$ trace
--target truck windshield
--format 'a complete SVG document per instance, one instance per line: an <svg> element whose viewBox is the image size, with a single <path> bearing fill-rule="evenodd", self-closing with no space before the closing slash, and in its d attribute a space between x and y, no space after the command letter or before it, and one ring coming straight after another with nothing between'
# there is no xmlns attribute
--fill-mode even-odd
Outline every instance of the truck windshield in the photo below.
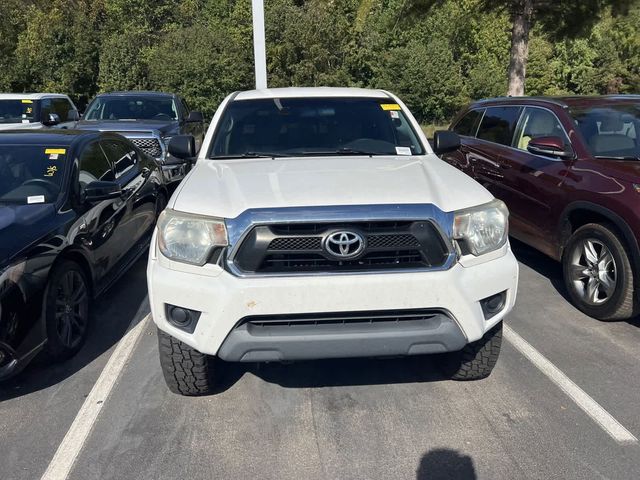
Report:
<svg viewBox="0 0 640 480"><path fill-rule="evenodd" d="M35 101L29 100L11 99L13 100L0 100L0 123L30 123L35 121Z"/></svg>
<svg viewBox="0 0 640 480"><path fill-rule="evenodd" d="M625 103L595 106L586 108L577 108L570 110L578 128L582 134L587 146L594 157L599 158L624 159L640 159L640 102L636 104Z"/></svg>
<svg viewBox="0 0 640 480"><path fill-rule="evenodd" d="M39 203L51 203L55 201L60 193L65 162L66 148L54 147L46 145L0 145L0 203L16 203L20 204Z"/></svg>
<svg viewBox="0 0 640 480"><path fill-rule="evenodd" d="M420 155L424 153L424 149L402 108L391 99L369 98L285 98L242 100L232 101L225 110L215 134L209 154L210 159L266 156L380 155Z"/></svg>
<svg viewBox="0 0 640 480"><path fill-rule="evenodd" d="M90 104L84 117L85 120L153 120L164 121L177 119L177 109L173 98L169 97L162 97L140 96L134 95L128 96L118 95L112 96L98 97Z"/></svg>

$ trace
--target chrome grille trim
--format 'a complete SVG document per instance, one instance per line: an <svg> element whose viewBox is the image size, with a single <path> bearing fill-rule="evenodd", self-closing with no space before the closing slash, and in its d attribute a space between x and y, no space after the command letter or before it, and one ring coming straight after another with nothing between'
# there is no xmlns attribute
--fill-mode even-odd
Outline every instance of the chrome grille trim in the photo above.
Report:
<svg viewBox="0 0 640 480"><path fill-rule="evenodd" d="M235 218L225 220L229 241L225 265L226 269L235 276L244 277L267 277L318 276L403 273L448 270L456 263L458 256L452 240L453 212L444 212L431 204L396 204L394 205L357 205L335 206L295 207L248 209ZM242 271L234 261L242 242L255 226L263 225L288 224L301 228L305 224L322 222L327 223L346 222L378 222L395 221L401 222L416 221L428 221L435 227L446 247L447 252L445 261L440 266L424 268L354 270L345 271L255 273Z"/></svg>

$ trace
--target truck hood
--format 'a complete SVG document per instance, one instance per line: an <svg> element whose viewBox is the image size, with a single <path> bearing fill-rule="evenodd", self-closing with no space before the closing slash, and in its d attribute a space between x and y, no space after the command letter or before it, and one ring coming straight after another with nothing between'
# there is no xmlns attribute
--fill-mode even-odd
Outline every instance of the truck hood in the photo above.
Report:
<svg viewBox="0 0 640 480"><path fill-rule="evenodd" d="M129 132L133 133L140 132L158 131L162 136L175 133L178 129L178 121L138 120L82 120L77 123L76 128L83 130L103 131L124 132Z"/></svg>
<svg viewBox="0 0 640 480"><path fill-rule="evenodd" d="M275 159L199 160L172 198L169 206L175 210L225 218L234 218L250 208L276 208L300 206L369 205L378 204L433 204L444 211L452 211L492 201L492 195L479 184L463 173L432 155L423 156L329 157L310 157Z"/></svg>

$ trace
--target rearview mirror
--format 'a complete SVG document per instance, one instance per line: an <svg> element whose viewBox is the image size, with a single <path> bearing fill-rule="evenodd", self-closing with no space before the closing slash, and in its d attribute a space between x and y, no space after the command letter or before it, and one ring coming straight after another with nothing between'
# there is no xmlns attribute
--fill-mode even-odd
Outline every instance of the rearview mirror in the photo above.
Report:
<svg viewBox="0 0 640 480"><path fill-rule="evenodd" d="M120 197L122 192L120 185L116 182L110 181L93 181L85 186L82 193L82 198L84 202L94 202L116 198Z"/></svg>
<svg viewBox="0 0 640 480"><path fill-rule="evenodd" d="M574 158L574 153L570 146L565 146L563 139L556 136L544 136L536 138L530 140L527 146L527 150L532 154L562 158Z"/></svg>
<svg viewBox="0 0 640 480"><path fill-rule="evenodd" d="M186 160L193 158L195 155L195 138L191 135L178 135L171 138L168 146L168 150L170 155L179 159ZM171 164L169 157L165 162L166 165Z"/></svg>
<svg viewBox="0 0 640 480"><path fill-rule="evenodd" d="M68 121L77 121L79 120L80 116L78 111L74 109L70 109L68 113Z"/></svg>
<svg viewBox="0 0 640 480"><path fill-rule="evenodd" d="M435 131L433 145L433 149L436 154L440 154L449 152L457 150L461 145L460 141L460 137L454 132L446 130Z"/></svg>
<svg viewBox="0 0 640 480"><path fill-rule="evenodd" d="M61 120L60 119L59 115L55 113L50 113L46 115L45 115L42 121L43 125L48 126L53 126L59 124Z"/></svg>
<svg viewBox="0 0 640 480"><path fill-rule="evenodd" d="M188 123L198 123L203 122L204 118L201 112L195 111L191 111L193 112L190 112L185 121Z"/></svg>

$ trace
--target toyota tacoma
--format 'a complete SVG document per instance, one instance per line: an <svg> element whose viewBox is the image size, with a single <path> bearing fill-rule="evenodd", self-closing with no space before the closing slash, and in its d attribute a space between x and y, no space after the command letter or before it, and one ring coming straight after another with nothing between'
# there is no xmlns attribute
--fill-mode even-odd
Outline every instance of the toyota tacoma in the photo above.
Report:
<svg viewBox="0 0 640 480"><path fill-rule="evenodd" d="M508 213L504 205L479 184L435 155L459 147L459 138L451 132L439 132L431 148L413 115L396 96L381 90L330 88L290 88L249 91L231 94L219 105L194 167L175 192L160 217L153 237L147 274L152 317L158 328L160 362L167 385L175 394L198 395L212 392L226 362L258 362L437 354L451 379L478 379L490 375L500 351L503 320L512 308L516 297L518 266L508 243ZM189 158L196 153L191 136L174 136L167 149L175 158Z"/></svg>

